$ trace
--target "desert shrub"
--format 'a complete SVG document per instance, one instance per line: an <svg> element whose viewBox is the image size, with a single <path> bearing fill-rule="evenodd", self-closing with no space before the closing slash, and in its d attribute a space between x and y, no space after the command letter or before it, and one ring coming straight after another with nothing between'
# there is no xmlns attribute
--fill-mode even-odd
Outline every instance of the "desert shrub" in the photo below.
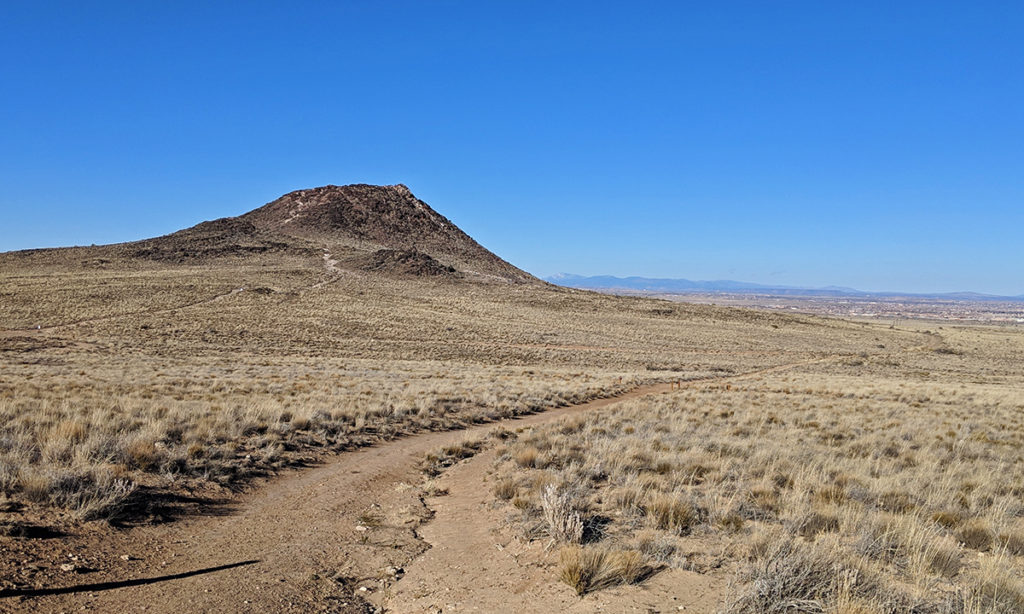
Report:
<svg viewBox="0 0 1024 614"><path fill-rule="evenodd" d="M13 492L18 482L19 469L18 464L0 456L0 493L9 494Z"/></svg>
<svg viewBox="0 0 1024 614"><path fill-rule="evenodd" d="M869 558L883 562L894 562L905 553L896 520L892 518L879 518L865 521L860 528L853 546L856 553Z"/></svg>
<svg viewBox="0 0 1024 614"><path fill-rule="evenodd" d="M151 471L156 467L160 459L160 453L152 440L140 437L134 439L124 447L122 457L124 464L130 467L138 468L143 471Z"/></svg>
<svg viewBox="0 0 1024 614"><path fill-rule="evenodd" d="M830 513L817 511L811 511L802 515L791 523L792 532L812 540L821 533L838 531L840 525L839 518L835 515Z"/></svg>
<svg viewBox="0 0 1024 614"><path fill-rule="evenodd" d="M925 546L922 552L925 566L931 572L947 578L953 578L959 573L962 567L962 557L960 549L954 544L946 544L941 540L935 539Z"/></svg>
<svg viewBox="0 0 1024 614"><path fill-rule="evenodd" d="M955 510L942 510L933 513L930 518L936 523L947 528L956 528L963 520L963 515L959 512Z"/></svg>
<svg viewBox="0 0 1024 614"><path fill-rule="evenodd" d="M624 511L631 512L637 511L642 509L642 503L644 499L644 490L638 487L626 485L614 489L610 494L613 504L618 508Z"/></svg>
<svg viewBox="0 0 1024 614"><path fill-rule="evenodd" d="M815 545L806 545L789 538L780 537L764 542L760 550L754 550L754 558L740 574L741 585L723 610L727 614L765 614L822 613L843 599L848 602L852 599L868 600L877 597L879 585L872 575L852 562L842 561L832 550Z"/></svg>
<svg viewBox="0 0 1024 614"><path fill-rule="evenodd" d="M431 477L435 477L441 474L445 468L449 467L461 460L474 456L485 446L485 440L478 438L468 438L456 443L446 445L426 455L421 462L421 467L424 473Z"/></svg>
<svg viewBox="0 0 1024 614"><path fill-rule="evenodd" d="M517 452L515 459L519 466L525 468L533 468L537 467L537 463L540 453L540 451L536 448L531 446L522 449Z"/></svg>
<svg viewBox="0 0 1024 614"><path fill-rule="evenodd" d="M998 537L998 541L999 547L1003 549L1008 553L1017 556L1024 555L1024 534L1017 530L1001 532Z"/></svg>
<svg viewBox="0 0 1024 614"><path fill-rule="evenodd" d="M1024 611L1024 584L1017 574L1013 572L1003 556L983 558L980 568L975 574L973 586L968 589L968 603L973 604L975 611L990 614L1018 614Z"/></svg>
<svg viewBox="0 0 1024 614"><path fill-rule="evenodd" d="M961 526L955 533L956 537L967 547L977 550L987 550L992 544L995 537L989 523L982 519L972 519Z"/></svg>
<svg viewBox="0 0 1024 614"><path fill-rule="evenodd" d="M31 466L24 466L20 468L17 480L17 487L23 497L28 500L35 503L45 503L50 501L51 493L54 480L53 474L50 470Z"/></svg>
<svg viewBox="0 0 1024 614"><path fill-rule="evenodd" d="M637 550L643 554L647 559L663 563L669 563L675 553L677 548L675 540L661 532L649 529L643 529L637 533L635 541Z"/></svg>
<svg viewBox="0 0 1024 614"><path fill-rule="evenodd" d="M889 491L882 494L878 497L878 506L884 511L901 514L906 514L914 509L916 505L911 497L908 493L896 491Z"/></svg>
<svg viewBox="0 0 1024 614"><path fill-rule="evenodd" d="M634 550L620 550L612 553L613 562L613 566L621 583L626 584L635 584L640 582L647 578L654 570L642 553Z"/></svg>
<svg viewBox="0 0 1024 614"><path fill-rule="evenodd" d="M541 510L550 536L557 541L575 544L579 543L583 540L584 524L580 513L573 504L573 499L568 492L559 490L555 485L548 485L544 490L541 496Z"/></svg>
<svg viewBox="0 0 1024 614"><path fill-rule="evenodd" d="M743 510L746 516L750 519L768 519L778 514L781 508L779 492L776 489L767 487L757 487L750 490L748 497L748 502L743 506Z"/></svg>
<svg viewBox="0 0 1024 614"><path fill-rule="evenodd" d="M136 489L135 483L127 479L106 476L97 480L93 480L84 487L80 489L76 496L71 499L69 507L73 509L76 516L82 520L114 520L120 517L127 508L131 498Z"/></svg>
<svg viewBox="0 0 1024 614"><path fill-rule="evenodd" d="M66 469L23 469L20 478L21 493L28 499L40 503L48 503L71 511L74 516L81 520L115 520L125 510L130 498L136 489L135 483L123 478L115 478L109 471L93 470L80 472Z"/></svg>

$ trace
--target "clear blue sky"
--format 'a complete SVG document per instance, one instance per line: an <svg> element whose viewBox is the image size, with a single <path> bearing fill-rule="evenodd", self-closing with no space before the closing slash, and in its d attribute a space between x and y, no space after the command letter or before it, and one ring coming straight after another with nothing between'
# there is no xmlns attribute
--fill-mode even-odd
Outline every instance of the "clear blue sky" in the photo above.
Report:
<svg viewBox="0 0 1024 614"><path fill-rule="evenodd" d="M540 276L558 272L675 277L919 291L969 290L1024 294L1024 6L1019 2L432 2L6 2L0 29L0 250L124 241L162 234L208 219L242 213L294 189L332 183L403 183L497 254Z"/></svg>

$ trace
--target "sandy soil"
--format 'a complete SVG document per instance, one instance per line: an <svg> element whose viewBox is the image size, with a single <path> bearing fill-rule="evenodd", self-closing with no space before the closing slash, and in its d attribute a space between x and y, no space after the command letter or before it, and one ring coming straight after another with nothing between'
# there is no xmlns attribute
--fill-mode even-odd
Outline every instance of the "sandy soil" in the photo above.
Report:
<svg viewBox="0 0 1024 614"><path fill-rule="evenodd" d="M366 612L374 608L362 598L390 590L397 568L402 568L428 547L417 535L419 524L430 515L419 495L419 461L426 452L473 435L482 435L499 424L523 426L669 389L667 384L635 390L625 395L460 431L427 433L340 455L315 468L285 475L221 508L221 514L193 517L169 524L138 527L127 531L101 530L75 538L64 538L46 551L48 560L23 560L24 567L74 567L49 586L10 589L0 592L0 611L39 612L91 611L108 612ZM3 552L2 556L19 557L25 553Z"/></svg>
<svg viewBox="0 0 1024 614"><path fill-rule="evenodd" d="M502 513L489 507L487 475L494 453L488 452L453 467L438 482L438 486L449 489L449 495L430 498L426 503L436 514L419 532L432 548L406 568L405 574L383 599L374 599L385 606L387 611L399 613L516 612L641 612L646 614L676 612L712 613L724 595L727 581L723 574L705 575L683 570L664 570L638 586L621 587L578 597L574 590L557 580L558 551L542 542L523 542L506 529Z"/></svg>

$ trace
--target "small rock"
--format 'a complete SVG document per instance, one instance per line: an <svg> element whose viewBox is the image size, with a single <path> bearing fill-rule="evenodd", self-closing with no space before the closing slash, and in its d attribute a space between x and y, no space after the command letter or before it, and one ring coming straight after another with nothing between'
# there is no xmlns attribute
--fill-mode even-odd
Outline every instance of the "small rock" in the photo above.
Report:
<svg viewBox="0 0 1024 614"><path fill-rule="evenodd" d="M65 572L74 572L76 569L76 565L70 563L60 564L60 569Z"/></svg>
<svg viewBox="0 0 1024 614"><path fill-rule="evenodd" d="M129 561L136 560L135 558L130 555L126 554L120 556L120 559L124 561Z"/></svg>
<svg viewBox="0 0 1024 614"><path fill-rule="evenodd" d="M361 525L357 525L355 528L356 531L363 532L368 530L368 527Z"/></svg>

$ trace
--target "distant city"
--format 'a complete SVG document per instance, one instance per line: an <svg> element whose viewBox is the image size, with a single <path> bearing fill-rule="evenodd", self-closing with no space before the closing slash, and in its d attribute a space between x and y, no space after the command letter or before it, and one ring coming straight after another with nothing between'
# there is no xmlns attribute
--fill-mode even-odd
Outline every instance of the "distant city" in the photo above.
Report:
<svg viewBox="0 0 1024 614"><path fill-rule="evenodd" d="M1024 324L1024 296L1005 297L969 292L926 294L887 292L874 293L839 287L812 288L778 287L726 280L708 281L694 281L683 279L656 279L639 277L585 276L562 274L546 278L549 282L568 287L593 290L611 294L648 296L677 301L775 310L850 318L894 319L923 319L953 321Z"/></svg>

